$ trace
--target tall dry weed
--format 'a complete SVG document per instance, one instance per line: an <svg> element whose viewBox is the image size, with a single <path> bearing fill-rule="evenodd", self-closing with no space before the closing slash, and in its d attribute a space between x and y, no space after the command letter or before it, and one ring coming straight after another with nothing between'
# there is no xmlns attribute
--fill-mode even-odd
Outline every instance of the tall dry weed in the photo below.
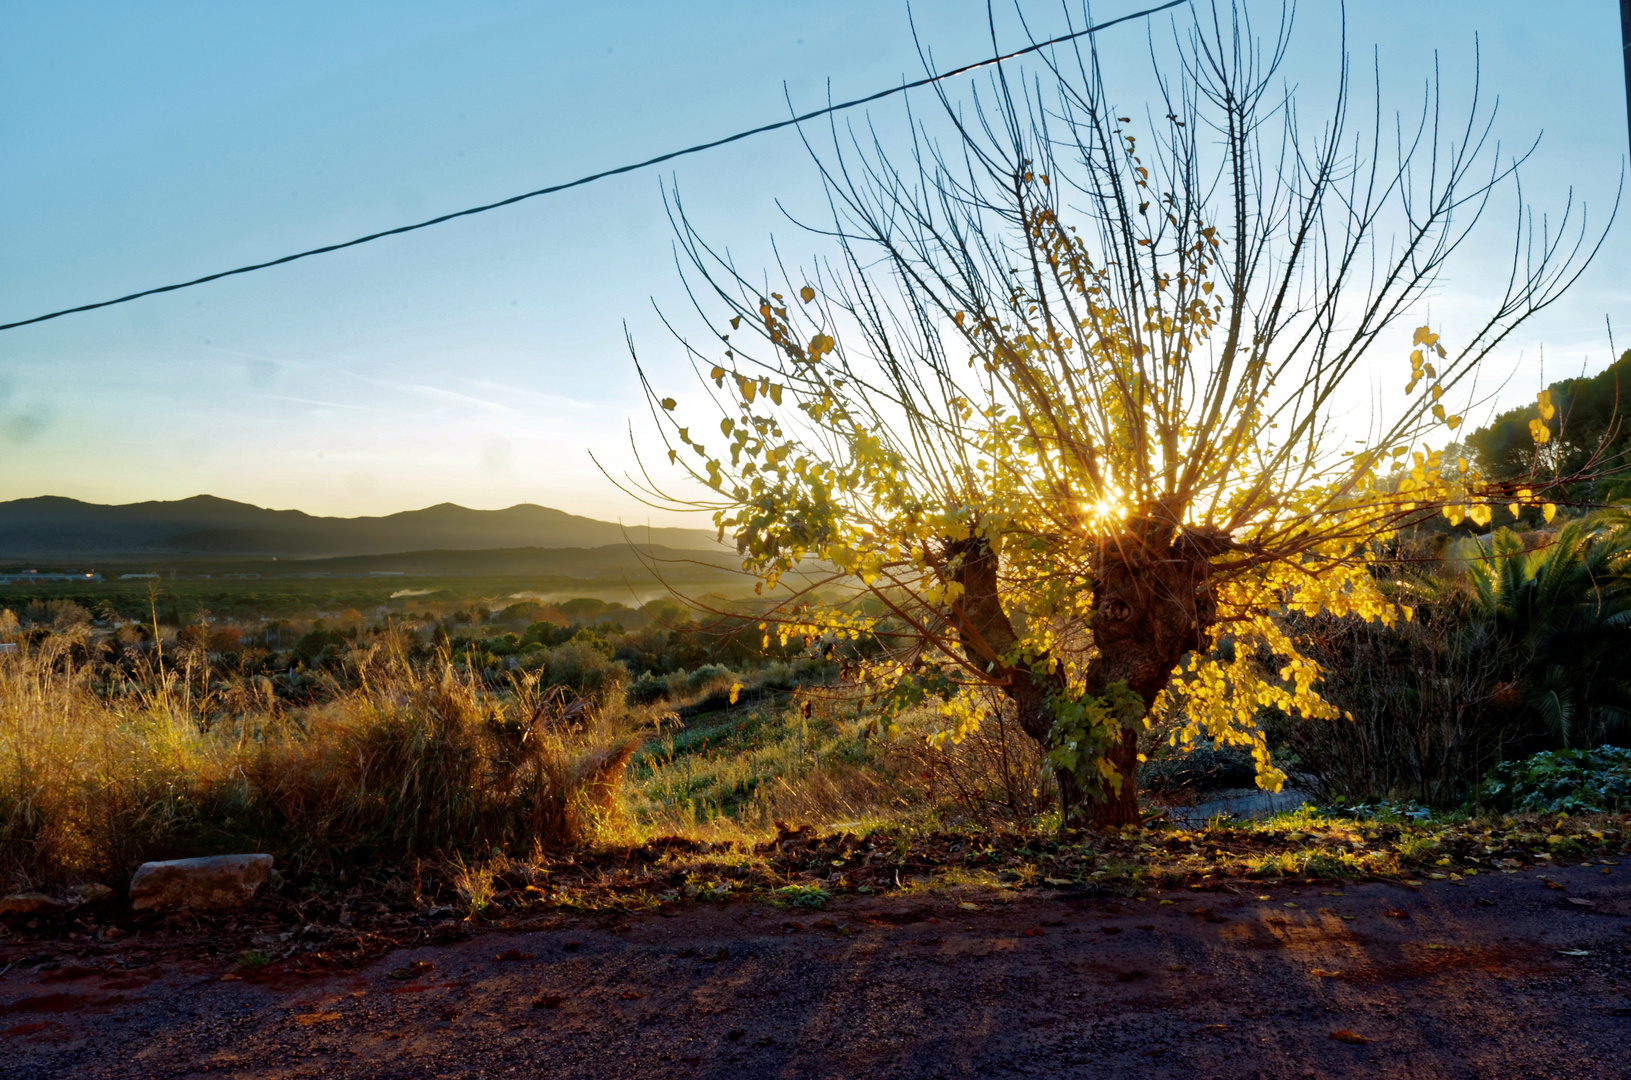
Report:
<svg viewBox="0 0 1631 1080"><path fill-rule="evenodd" d="M75 661L69 644L50 637L37 647L0 657L0 874L14 887L94 879L116 884L142 860L236 850L268 850L298 865L330 866L377 858L581 845L621 821L621 777L638 743L622 713L541 688L535 676L521 675L509 692L496 694L450 664L412 665L400 650L378 648L355 660L345 682L318 704L286 709L255 683L197 684L187 671L155 665L140 681L98 685L93 667Z"/></svg>

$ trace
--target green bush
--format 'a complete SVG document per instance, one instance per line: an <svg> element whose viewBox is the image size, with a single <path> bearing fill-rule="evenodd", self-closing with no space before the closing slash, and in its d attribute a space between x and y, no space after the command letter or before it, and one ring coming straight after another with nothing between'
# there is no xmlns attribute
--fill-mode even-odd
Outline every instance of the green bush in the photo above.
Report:
<svg viewBox="0 0 1631 1080"><path fill-rule="evenodd" d="M547 663L547 680L550 685L566 686L579 696L592 698L603 703L617 702L628 681L628 672L624 664L610 659L604 652L587 642L572 640L549 651Z"/></svg>
<svg viewBox="0 0 1631 1080"><path fill-rule="evenodd" d="M337 631L322 629L314 629L301 637L292 650L294 658L301 662L314 666L339 655L346 647L346 639Z"/></svg>
<svg viewBox="0 0 1631 1080"><path fill-rule="evenodd" d="M644 671L631 685L628 692L628 698L631 703L640 705L651 704L667 696L669 689L667 678L658 676L649 671Z"/></svg>
<svg viewBox="0 0 1631 1080"><path fill-rule="evenodd" d="M1604 745L1593 750L1544 751L1518 761L1503 763L1489 770L1469 801L1477 807L1502 812L1527 812L1583 814L1608 812L1631 807L1631 750Z"/></svg>

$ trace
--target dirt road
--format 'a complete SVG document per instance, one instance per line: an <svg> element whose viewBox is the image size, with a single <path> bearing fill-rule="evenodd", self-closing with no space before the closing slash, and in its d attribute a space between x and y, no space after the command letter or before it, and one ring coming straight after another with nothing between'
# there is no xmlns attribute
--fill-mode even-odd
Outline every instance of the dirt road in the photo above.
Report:
<svg viewBox="0 0 1631 1080"><path fill-rule="evenodd" d="M823 913L738 904L610 921L584 920L524 934L480 934L462 943L397 951L359 971L300 977L273 969L225 980L221 963L157 959L163 942L128 942L95 957L26 958L0 977L0 1077L579 1077L864 1078L1133 1076L1160 1079L1332 1076L1631 1078L1631 867L1590 865L1404 886L1234 883L1213 890L1156 892L1141 900L1049 893L914 894L844 902Z"/></svg>

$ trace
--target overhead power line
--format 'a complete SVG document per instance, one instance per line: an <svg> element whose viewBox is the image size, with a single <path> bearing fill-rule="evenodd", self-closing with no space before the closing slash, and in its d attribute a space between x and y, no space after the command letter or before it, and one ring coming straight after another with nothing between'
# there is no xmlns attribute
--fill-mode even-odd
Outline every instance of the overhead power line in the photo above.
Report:
<svg viewBox="0 0 1631 1080"><path fill-rule="evenodd" d="M113 299L86 304L0 325L2 331L102 308L260 270L410 232L522 202L529 199L574 188L790 126L941 81L1069 41L1185 4L1190 0L1169 0L1169 2L1007 53L861 97L672 152L489 203L391 229L174 284L147 289Z"/></svg>

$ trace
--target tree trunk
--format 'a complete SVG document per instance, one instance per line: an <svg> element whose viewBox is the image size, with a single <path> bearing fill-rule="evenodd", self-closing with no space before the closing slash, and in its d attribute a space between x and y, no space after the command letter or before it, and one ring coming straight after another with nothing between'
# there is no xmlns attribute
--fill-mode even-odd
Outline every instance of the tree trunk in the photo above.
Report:
<svg viewBox="0 0 1631 1080"><path fill-rule="evenodd" d="M1209 557L1232 546L1224 535L1210 530L1179 527L1166 507L1157 507L1154 514L1131 521L1126 532L1101 542L1094 567L1093 639L1097 654L1084 673L1088 692L1101 697L1114 682L1123 682L1150 707L1188 651L1204 648L1217 611L1207 581L1210 574ZM1004 694L1013 702L1020 727L1046 748L1052 727L1047 698L1064 687L1062 674L1039 676L1025 668L1008 668L998 659L1016 644L1017 636L1000 602L998 587L999 560L982 539L948 544L948 553L958 558L956 575L965 592L957 607L959 631L966 656L979 664L994 664L1005 676ZM1075 813L1096 827L1119 827L1140 822L1136 785L1138 728L1128 728L1107 756L1122 779L1119 790L1106 789L1091 801L1070 776L1058 775L1063 823Z"/></svg>
<svg viewBox="0 0 1631 1080"><path fill-rule="evenodd" d="M1084 675L1090 693L1102 696L1110 685L1122 681L1150 707L1188 652L1206 649L1217 608L1209 584L1210 556L1233 547L1226 536L1216 530L1182 527L1165 507L1157 507L1153 514L1130 521L1124 533L1101 541L1095 564L1092 634L1097 654ZM1097 827L1116 828L1140 822L1136 785L1138 729L1129 727L1108 756L1122 779L1119 791L1106 789L1098 799L1083 807L1087 821Z"/></svg>

